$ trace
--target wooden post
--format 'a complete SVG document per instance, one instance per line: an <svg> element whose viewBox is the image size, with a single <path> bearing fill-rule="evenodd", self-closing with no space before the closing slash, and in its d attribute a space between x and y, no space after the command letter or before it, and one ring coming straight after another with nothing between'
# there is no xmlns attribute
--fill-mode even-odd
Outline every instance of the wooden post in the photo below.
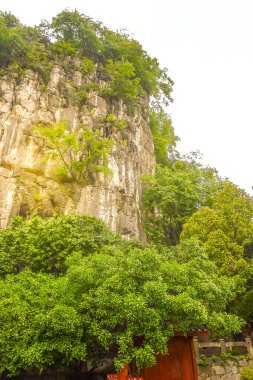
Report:
<svg viewBox="0 0 253 380"><path fill-rule="evenodd" d="M251 338L249 337L245 337L246 346L247 348L248 354L251 359L253 358L252 345Z"/></svg>
<svg viewBox="0 0 253 380"><path fill-rule="evenodd" d="M193 338L193 346L196 360L198 361L200 357L199 350L199 345L198 338L199 337L195 336Z"/></svg>
<svg viewBox="0 0 253 380"><path fill-rule="evenodd" d="M225 352L224 353L226 352L226 347L225 340L223 339L219 339L220 349L221 347L221 352Z"/></svg>
<svg viewBox="0 0 253 380"><path fill-rule="evenodd" d="M118 380L127 380L128 372L128 364L125 364L124 366L118 374Z"/></svg>

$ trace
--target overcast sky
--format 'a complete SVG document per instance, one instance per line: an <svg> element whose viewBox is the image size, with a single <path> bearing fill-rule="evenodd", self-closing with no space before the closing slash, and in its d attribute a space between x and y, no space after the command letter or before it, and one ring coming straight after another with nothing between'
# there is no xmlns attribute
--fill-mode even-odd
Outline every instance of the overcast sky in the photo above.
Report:
<svg viewBox="0 0 253 380"><path fill-rule="evenodd" d="M9 10L19 17L22 22L31 25L38 24L43 17L49 19L64 8L76 9L115 30L119 28L127 28L151 55L157 57L163 67L167 67L170 75L175 83L173 92L174 102L169 108L175 129L181 139L179 150L183 153L199 149L204 154L204 162L217 168L221 175L228 177L241 187L252 193L253 179L252 161L253 155L253 44L253 0L103 0L45 0L41 1L23 0L0 0L0 10Z"/></svg>

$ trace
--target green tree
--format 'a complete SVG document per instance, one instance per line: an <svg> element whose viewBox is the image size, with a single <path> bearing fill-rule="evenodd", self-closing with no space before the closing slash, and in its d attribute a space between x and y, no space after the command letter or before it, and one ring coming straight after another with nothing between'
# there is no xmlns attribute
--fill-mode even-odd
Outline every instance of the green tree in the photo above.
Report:
<svg viewBox="0 0 253 380"><path fill-rule="evenodd" d="M135 247L126 250L118 246L105 246L97 253L92 253L84 258L79 252L68 258L68 270L66 274L56 278L49 274L36 273L26 270L17 275L10 275L0 282L0 371L14 376L22 370L37 370L42 371L48 368L68 367L78 360L100 360L108 351L115 352L114 360L117 370L125 363L135 358L139 367L155 364L156 354L165 353L167 348L167 340L177 332L186 333L192 326L203 325L209 326L214 334L225 336L240 330L243 322L239 318L226 312L226 306L236 295L233 280L217 274L216 267L207 257L201 248L194 242L188 242L164 254L158 253L156 249L146 249Z"/></svg>
<svg viewBox="0 0 253 380"><path fill-rule="evenodd" d="M181 230L183 224L196 209L200 201L198 181L199 183L199 171L195 171L185 170L184 164L181 168L177 163L177 169L171 169L167 167L157 167L155 176L147 178L145 181L148 185L145 191L144 200L144 208L150 212L146 221L146 232L150 241L162 244L173 245L178 243Z"/></svg>
<svg viewBox="0 0 253 380"><path fill-rule="evenodd" d="M202 208L190 217L183 227L183 231L181 235L181 242L193 237L197 238L201 245L208 255L209 259L215 263L219 272L233 277L237 287L241 294L229 307L251 324L253 323L252 308L251 306L253 297L252 294L253 277L252 254L252 246L253 224L252 220L253 214L253 204L252 199L246 192L230 182L224 182L222 187L213 199L212 208L208 207Z"/></svg>
<svg viewBox="0 0 253 380"><path fill-rule="evenodd" d="M8 28L10 28L15 27L20 25L20 22L18 18L14 16L11 12L0 11L0 19L3 24Z"/></svg>
<svg viewBox="0 0 253 380"><path fill-rule="evenodd" d="M6 21L0 15L0 68L5 68L9 65L14 63L19 57L23 58L27 55L28 47L20 35L15 29L15 27L10 28L6 25Z"/></svg>
<svg viewBox="0 0 253 380"><path fill-rule="evenodd" d="M152 133L154 145L156 161L159 164L163 166L168 166L169 162L169 157L175 153L176 144L179 139L175 134L170 117L160 108L157 112L154 108L149 115L149 125Z"/></svg>
<svg viewBox="0 0 253 380"><path fill-rule="evenodd" d="M217 275L215 266L210 262L202 251L194 243L194 247L188 244L187 246L177 247L177 251L166 255L158 253L155 249L132 249L126 254L117 248L107 248L98 254L68 262L70 267L67 273L65 296L73 301L74 308L78 308L83 317L88 357L93 358L113 347L117 347L115 362L117 368L135 358L139 367L154 364L156 354L166 352L166 344L169 338L179 331L186 333L193 326L205 324L209 326L214 333L226 335L241 328L241 322L237 317L226 313L226 304L235 297L233 280ZM136 337L140 337L141 344L136 344ZM194 257L188 253L194 250Z"/></svg>
<svg viewBox="0 0 253 380"><path fill-rule="evenodd" d="M110 75L110 79L104 89L102 89L102 94L113 97L118 98L122 98L128 103L132 104L136 104L139 97L142 93L142 89L140 85L140 79L136 77L135 69L131 62L127 61L115 61L109 60L105 67L105 71Z"/></svg>
<svg viewBox="0 0 253 380"><path fill-rule="evenodd" d="M61 165L57 169L56 174L64 177L78 183L85 183L90 180L93 174L100 172L106 174L112 173L111 172L108 167L108 157L113 146L113 142L106 138L101 137L100 131L98 130L93 131L82 125L72 131L70 125L67 121L62 121L50 126L36 126L35 130L39 136L44 138L47 147L49 151L49 156L56 158Z"/></svg>
<svg viewBox="0 0 253 380"><path fill-rule="evenodd" d="M34 271L40 271L58 274L64 272L66 269L65 261L68 256L75 253L86 255L100 251L101 247L108 244L120 244L121 240L110 232L103 222L91 216L86 216L70 215L68 216L59 216L49 219L43 219L37 216L32 217L30 220L25 221L18 217L13 221L11 226L5 229L0 229L0 275L4 276L11 273L17 274L25 268L29 268Z"/></svg>
<svg viewBox="0 0 253 380"><path fill-rule="evenodd" d="M252 239L253 229L252 216L253 218L253 203L251 197L238 187L230 182L224 182L222 188L217 193L213 200L212 208L204 207L192 215L184 225L181 237L181 241L192 237L196 237L207 253L210 259L214 262L221 273L236 277L238 281L238 286L243 289L247 280L251 274L251 266L244 254L245 250Z"/></svg>
<svg viewBox="0 0 253 380"><path fill-rule="evenodd" d="M222 219L223 223L223 229L227 236L234 242L244 247L248 244L250 238L252 238L253 229L252 217L253 219L253 199L245 191L241 189L237 186L232 183L227 181L223 185L221 191L217 193L217 195L214 200L213 208Z"/></svg>
<svg viewBox="0 0 253 380"><path fill-rule="evenodd" d="M40 74L40 76L45 82L48 81L52 65L50 53L48 46L50 41L41 34L40 30L36 27L30 27L22 25L16 17L9 13L5 12L0 12L0 67L5 70L9 68L13 71L17 71L19 75L22 75L23 69L31 69Z"/></svg>
<svg viewBox="0 0 253 380"><path fill-rule="evenodd" d="M99 56L103 48L102 43L98 35L99 29L99 23L95 22L90 18L81 14L76 10L72 11L64 10L52 18L52 23L50 24L44 21L41 25L41 29L48 32L50 36L59 41L63 41L71 43L74 47L78 49L81 54L90 58L96 58L96 56Z"/></svg>
<svg viewBox="0 0 253 380"><path fill-rule="evenodd" d="M83 327L81 317L75 309L67 304L60 303L63 290L62 279L55 279L54 277L44 274L35 274L26 269L21 274L14 276L9 276L4 280L0 280L0 373L6 373L10 376L18 375L22 370L31 371L36 370L40 372L44 370L48 367L60 368L69 366L75 360L80 360L84 361L86 357L86 345L83 341Z"/></svg>
<svg viewBox="0 0 253 380"><path fill-rule="evenodd" d="M149 57L147 53L142 47L139 42L135 40L125 31L116 33L104 27L101 37L104 45L104 50L103 54L105 59L116 61L120 60L129 62L133 65L137 79L139 78L141 87L147 95L157 100L156 104L158 103L162 104L163 103L167 104L172 100L171 97L173 82L167 74L166 70L161 69L157 60L157 59Z"/></svg>
<svg viewBox="0 0 253 380"><path fill-rule="evenodd" d="M197 211L201 205L210 204L216 193L220 188L222 181L214 169L204 167L196 161L194 154L187 157L178 158L168 157L168 166L157 166L155 175L144 178L146 186L144 194L143 206L146 211L146 232L150 242L161 245L174 245L178 243L183 224L187 221L192 214ZM165 154L163 158L165 161Z"/></svg>

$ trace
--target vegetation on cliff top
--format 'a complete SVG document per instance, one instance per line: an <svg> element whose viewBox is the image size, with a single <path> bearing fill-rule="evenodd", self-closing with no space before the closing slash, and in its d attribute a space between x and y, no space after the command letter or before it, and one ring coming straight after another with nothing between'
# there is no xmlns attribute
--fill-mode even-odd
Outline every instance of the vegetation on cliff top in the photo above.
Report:
<svg viewBox="0 0 253 380"><path fill-rule="evenodd" d="M171 99L172 82L165 69L161 69L156 58L151 58L138 42L125 32L114 32L105 27L100 22L96 22L76 11L64 10L53 18L51 22L43 21L40 26L30 27L21 24L16 17L6 12L0 12L0 67L3 73L7 70L17 70L21 73L22 69L29 68L38 72L45 82L48 78L54 60L63 61L68 57L84 59L82 67L84 74L89 75L96 65L98 79L105 79L107 84L101 91L101 95L122 99L135 105L141 97L146 94L160 104L163 103L167 104Z"/></svg>

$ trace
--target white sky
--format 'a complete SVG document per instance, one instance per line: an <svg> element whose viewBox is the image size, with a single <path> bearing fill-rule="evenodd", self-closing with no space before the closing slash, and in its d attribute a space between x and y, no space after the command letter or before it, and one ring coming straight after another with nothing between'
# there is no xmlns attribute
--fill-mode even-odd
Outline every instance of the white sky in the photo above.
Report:
<svg viewBox="0 0 253 380"><path fill-rule="evenodd" d="M127 28L151 55L157 57L162 66L167 67L170 75L175 83L173 95L174 102L169 109L176 132L181 139L179 150L183 153L198 149L204 154L204 162L217 168L221 175L228 177L238 185L250 192L253 181L252 159L253 155L253 32L253 0L105 0L38 0L0 0L0 10L11 10L24 23L31 25L38 24L42 18L49 19L65 8L76 9L113 29Z"/></svg>

